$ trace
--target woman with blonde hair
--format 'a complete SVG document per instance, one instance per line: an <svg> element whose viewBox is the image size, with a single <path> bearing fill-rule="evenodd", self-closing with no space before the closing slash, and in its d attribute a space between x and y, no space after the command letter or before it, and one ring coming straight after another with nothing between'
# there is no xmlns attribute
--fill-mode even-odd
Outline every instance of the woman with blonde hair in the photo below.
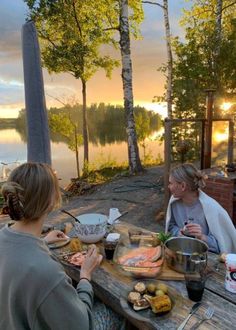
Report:
<svg viewBox="0 0 236 330"><path fill-rule="evenodd" d="M40 238L43 225L48 213L60 204L61 199L57 179L50 166L39 163L26 163L13 170L7 182L2 186L2 193L6 202L5 209L14 221L13 225L4 227L0 232L0 308L1 312L0 323L0 329L8 330L39 329L45 330L50 329L64 330L93 329L94 312L93 307L93 289L90 283L92 272L101 262L102 256L98 254L95 246L91 247L85 260L81 267L80 280L76 289L72 286L70 278L66 275L61 265L52 256L45 242L49 242L66 238L62 232L54 231L48 234L44 240Z"/></svg>
<svg viewBox="0 0 236 330"><path fill-rule="evenodd" d="M210 197L201 190L205 187L205 176L194 165L185 163L177 166L171 170L169 178L169 188L172 195L168 205L166 217L166 232L170 232L174 236L181 236L185 235L197 238L206 242L208 245L210 251L217 253L227 252L228 253L236 253L236 231L231 219L226 211L217 201Z"/></svg>

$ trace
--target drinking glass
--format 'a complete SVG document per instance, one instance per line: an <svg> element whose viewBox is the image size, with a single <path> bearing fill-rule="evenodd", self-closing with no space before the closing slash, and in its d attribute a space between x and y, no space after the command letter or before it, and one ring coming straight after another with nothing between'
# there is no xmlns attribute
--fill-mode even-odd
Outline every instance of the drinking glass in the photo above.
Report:
<svg viewBox="0 0 236 330"><path fill-rule="evenodd" d="M185 279L186 287L188 294L189 299L196 302L201 301L203 294L205 286L205 283L206 277L204 272L195 272L193 273L185 273Z"/></svg>
<svg viewBox="0 0 236 330"><path fill-rule="evenodd" d="M184 229L183 233L185 236L194 238L195 236L189 234L188 230L186 229L186 225L194 222L194 219L192 218L188 218L188 219L184 221Z"/></svg>
<svg viewBox="0 0 236 330"><path fill-rule="evenodd" d="M111 241L104 239L103 238L103 242L105 254L107 260L112 260L114 255L114 252L118 243L118 239L117 241Z"/></svg>

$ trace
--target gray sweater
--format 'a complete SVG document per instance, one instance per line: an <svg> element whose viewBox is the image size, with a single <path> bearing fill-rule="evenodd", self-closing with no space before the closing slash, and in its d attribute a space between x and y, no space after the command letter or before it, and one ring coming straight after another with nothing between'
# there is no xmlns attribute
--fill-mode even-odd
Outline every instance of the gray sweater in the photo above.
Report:
<svg viewBox="0 0 236 330"><path fill-rule="evenodd" d="M71 284L71 280L65 273L61 265L50 256L50 252L45 243L40 239L28 234L21 233L7 227L4 227L0 232L0 309L1 313L0 320L0 330L21 330L25 329L44 330L70 330L79 329L88 330L93 328L92 315L93 292L92 287L89 282L82 281L78 286L76 291Z"/></svg>

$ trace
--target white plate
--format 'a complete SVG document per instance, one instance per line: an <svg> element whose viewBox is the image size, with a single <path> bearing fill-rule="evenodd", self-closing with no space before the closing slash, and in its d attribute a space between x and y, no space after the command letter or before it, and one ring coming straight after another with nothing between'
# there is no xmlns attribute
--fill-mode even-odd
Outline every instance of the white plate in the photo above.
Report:
<svg viewBox="0 0 236 330"><path fill-rule="evenodd" d="M52 243L49 243L48 246L50 249L54 249L62 247L66 245L70 242L71 238L68 238L68 239Z"/></svg>

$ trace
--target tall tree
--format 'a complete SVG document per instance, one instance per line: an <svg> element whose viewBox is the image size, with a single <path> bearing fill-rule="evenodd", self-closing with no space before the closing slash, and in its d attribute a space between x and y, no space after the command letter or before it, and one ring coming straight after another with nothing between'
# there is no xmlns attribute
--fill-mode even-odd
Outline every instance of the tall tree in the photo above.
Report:
<svg viewBox="0 0 236 330"><path fill-rule="evenodd" d="M133 107L133 97L132 74L132 66L130 46L130 32L129 25L128 4L128 0L120 0L120 11L119 22L120 42L120 46L122 62L122 76L124 99L124 106L126 115L128 142L129 167L131 173L137 173L142 171L142 166L140 160L139 152L138 148L137 137L135 126Z"/></svg>
<svg viewBox="0 0 236 330"><path fill-rule="evenodd" d="M143 1L143 3L159 6L163 11L165 31L166 42L167 58L167 64L163 70L166 74L166 93L165 98L167 105L167 111L168 119L172 118L173 89L173 59L171 41L171 35L169 17L168 4L168 0L163 0L162 3L150 1ZM171 156L172 134L172 125L171 121L168 121L165 126L165 139L164 150L165 168L164 175L165 197L165 207L167 207L167 203L170 195L168 187L169 179L169 174L171 163Z"/></svg>
<svg viewBox="0 0 236 330"><path fill-rule="evenodd" d="M70 149L75 152L77 174L78 178L80 177L80 173L79 154L79 146L81 146L83 142L83 140L82 135L79 134L77 125L75 124L73 120L70 116L70 114L65 114L62 113L58 114L50 114L49 117L49 124L52 131L58 133L64 137L65 138L69 148Z"/></svg>
<svg viewBox="0 0 236 330"><path fill-rule="evenodd" d="M109 56L100 54L100 46L111 41L112 30L104 32L103 20L104 12L104 8L103 0L99 1L67 0L50 0L46 1L42 0L25 0L29 8L29 15L30 19L34 20L41 40L43 63L50 72L69 72L77 79L81 79L82 87L83 113L83 130L84 152L84 167L89 160L88 141L88 136L86 90L87 82L99 68L103 68L109 78L113 68L118 65L118 61L114 60Z"/></svg>

